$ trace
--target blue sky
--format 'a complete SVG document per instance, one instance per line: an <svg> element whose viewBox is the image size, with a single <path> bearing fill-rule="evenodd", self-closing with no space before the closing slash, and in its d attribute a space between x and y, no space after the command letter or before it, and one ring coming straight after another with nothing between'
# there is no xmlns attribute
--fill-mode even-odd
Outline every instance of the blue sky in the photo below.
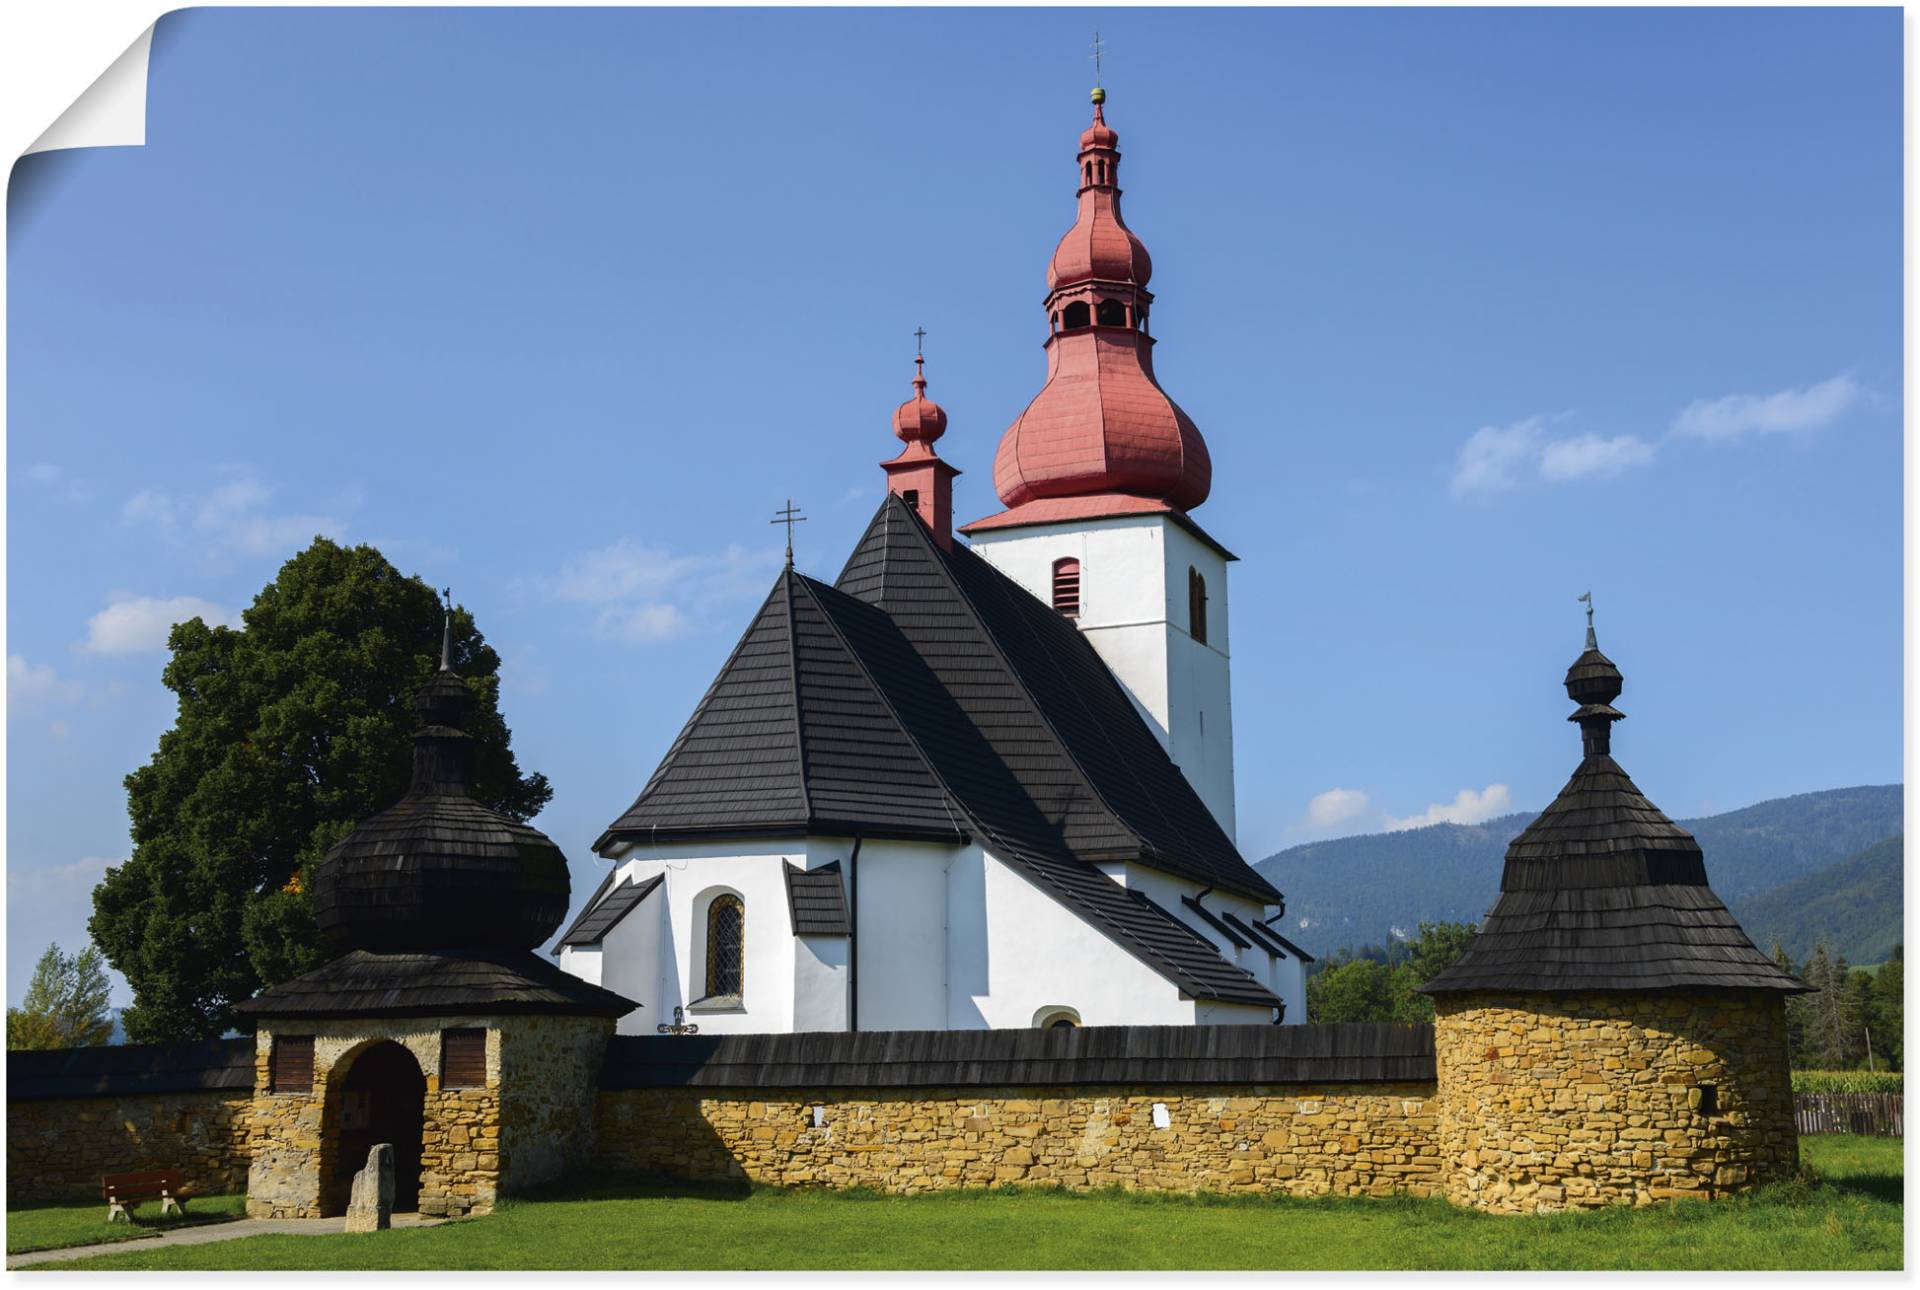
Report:
<svg viewBox="0 0 1920 1290"><path fill-rule="evenodd" d="M891 408L909 393L914 327L926 327L930 393L948 409L960 517L989 514L994 444L1042 380L1044 264L1073 215L1074 144L1087 116L1089 27L1106 37L1109 114L1127 158L1127 219L1153 252L1158 374L1209 439L1217 476L1200 522L1242 557L1231 583L1241 841L1250 859L1310 837L1544 806L1579 755L1559 678L1581 644L1580 591L1594 589L1601 642L1627 675L1616 755L1674 816L1901 775L1901 16L1898 10L1116 11L203 10L165 17L154 40L147 147L39 155L15 169L9 240L8 998L49 938L77 948L99 872L129 852L122 782L172 720L160 646L173 616L232 616L315 531L377 545L403 570L452 587L507 661L502 700L522 765L549 774L557 793L538 823L572 856L577 894L600 876L589 843L639 790L779 567L771 511L790 495L807 509L798 562L830 579L881 496Z"/></svg>

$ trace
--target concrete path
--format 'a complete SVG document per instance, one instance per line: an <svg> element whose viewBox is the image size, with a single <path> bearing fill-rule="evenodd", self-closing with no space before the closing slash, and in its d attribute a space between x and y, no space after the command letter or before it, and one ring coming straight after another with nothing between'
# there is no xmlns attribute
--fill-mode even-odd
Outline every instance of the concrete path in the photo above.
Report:
<svg viewBox="0 0 1920 1290"><path fill-rule="evenodd" d="M266 1234L320 1235L344 1232L344 1217L317 1219L241 1219L228 1222L186 1227L165 1231L154 1237L29 1252L6 1257L6 1268L10 1270L34 1264L83 1258L106 1253L141 1251L167 1246L199 1244ZM393 1215L393 1227L432 1226L447 1220L415 1214Z"/></svg>

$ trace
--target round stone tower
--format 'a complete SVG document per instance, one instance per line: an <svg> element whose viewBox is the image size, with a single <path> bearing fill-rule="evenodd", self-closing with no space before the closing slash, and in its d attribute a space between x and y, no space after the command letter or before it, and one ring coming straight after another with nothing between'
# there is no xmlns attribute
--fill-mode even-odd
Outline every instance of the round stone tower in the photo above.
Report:
<svg viewBox="0 0 1920 1290"><path fill-rule="evenodd" d="M1784 1002L1807 987L1759 952L1708 885L1700 846L1644 797L1609 753L1622 674L1596 646L1590 611L1586 647L1564 679L1583 738L1583 760L1559 796L1508 848L1497 902L1461 960L1421 988L1434 997L1441 1142L1449 1197L1458 1203L1505 1213L1722 1195L1792 1173L1797 1165Z"/></svg>

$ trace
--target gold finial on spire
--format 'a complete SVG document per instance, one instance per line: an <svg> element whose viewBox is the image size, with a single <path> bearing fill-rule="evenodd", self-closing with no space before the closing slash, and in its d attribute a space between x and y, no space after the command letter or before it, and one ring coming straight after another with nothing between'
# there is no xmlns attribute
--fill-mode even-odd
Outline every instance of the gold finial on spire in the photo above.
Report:
<svg viewBox="0 0 1920 1290"><path fill-rule="evenodd" d="M1102 58L1104 43L1096 29L1093 35L1091 60L1096 63L1096 84L1092 91L1091 100L1095 105L1104 104L1106 94L1100 83L1102 79Z"/></svg>

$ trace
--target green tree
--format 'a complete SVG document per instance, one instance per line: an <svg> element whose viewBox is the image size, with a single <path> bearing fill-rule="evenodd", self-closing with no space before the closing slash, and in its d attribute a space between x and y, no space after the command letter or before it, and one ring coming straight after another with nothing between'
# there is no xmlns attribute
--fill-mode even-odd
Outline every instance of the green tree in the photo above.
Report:
<svg viewBox="0 0 1920 1290"><path fill-rule="evenodd" d="M7 1037L9 1049L47 1049L103 1045L110 1039L114 1027L108 1008L110 986L101 952L91 945L76 956L64 954L57 945L50 945L36 966L21 1006L7 1009Z"/></svg>
<svg viewBox="0 0 1920 1290"><path fill-rule="evenodd" d="M1796 994L1788 997L1785 1008L1788 1036L1790 1066L1800 1069L1810 1068L1806 1055L1806 1031L1811 1009L1807 994ZM1782 945L1775 941L1772 958L1781 969L1805 980L1804 969L1796 967Z"/></svg>
<svg viewBox="0 0 1920 1290"><path fill-rule="evenodd" d="M1370 958L1354 958L1324 968L1307 980L1308 1019L1315 1023L1360 1022L1385 1020L1391 1015L1393 970Z"/></svg>
<svg viewBox="0 0 1920 1290"><path fill-rule="evenodd" d="M134 1005L122 1016L130 1039L142 1041L216 1036L229 1028L232 1004L321 962L325 957L306 895L311 868L352 825L397 800L408 782L412 695L438 668L443 614L436 593L417 577L403 577L376 549L317 540L286 563L245 612L243 631L192 620L173 627L163 682L178 695L178 716L150 761L127 777L134 854L95 888L91 935L134 990ZM464 610L455 609L452 660L477 701L468 728L477 740L476 798L517 819L531 818L552 795L544 775L520 773L497 705L499 660Z"/></svg>
<svg viewBox="0 0 1920 1290"><path fill-rule="evenodd" d="M1817 942L1812 955L1799 975L1818 992L1807 997L1804 1018L1804 1063L1814 1069L1845 1069L1849 1067L1859 1029L1858 1019L1854 1014L1855 1001L1848 987L1848 971L1844 956L1831 954L1825 941Z"/></svg>
<svg viewBox="0 0 1920 1290"><path fill-rule="evenodd" d="M1904 1012L1903 1002L1904 980L1903 947L1896 946L1887 961L1881 964L1874 977L1870 1012L1875 1053L1886 1061L1891 1069L1904 1070L1903 1057Z"/></svg>

